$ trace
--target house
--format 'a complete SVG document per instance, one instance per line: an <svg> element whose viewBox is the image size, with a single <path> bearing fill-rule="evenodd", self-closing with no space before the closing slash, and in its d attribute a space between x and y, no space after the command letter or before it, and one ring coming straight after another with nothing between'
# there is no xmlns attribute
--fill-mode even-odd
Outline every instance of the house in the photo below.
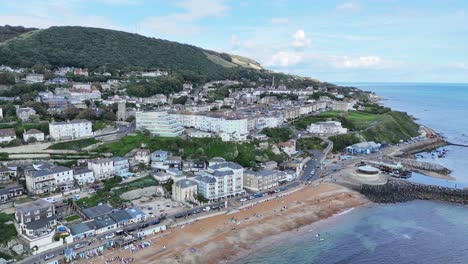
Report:
<svg viewBox="0 0 468 264"><path fill-rule="evenodd" d="M11 128L7 128L5 129L0 129L0 143L7 143L15 140L16 138L16 134L15 129Z"/></svg>
<svg viewBox="0 0 468 264"><path fill-rule="evenodd" d="M274 161L269 161L262 163L262 165L263 169L268 170L274 170L278 168L278 163Z"/></svg>
<svg viewBox="0 0 468 264"><path fill-rule="evenodd" d="M117 223L117 227L121 227L125 226L130 223L130 221L132 217L124 210L116 210L112 212L108 215Z"/></svg>
<svg viewBox="0 0 468 264"><path fill-rule="evenodd" d="M171 176L163 170L153 169L151 173L151 174L155 180L156 179L159 183L165 183L171 179Z"/></svg>
<svg viewBox="0 0 468 264"><path fill-rule="evenodd" d="M36 111L32 108L27 107L23 108L17 108L16 111L16 116L21 120L24 122L25 122L29 121L31 116L36 115Z"/></svg>
<svg viewBox="0 0 468 264"><path fill-rule="evenodd" d="M54 227L56 226L56 222L55 209L54 205L44 200L40 199L28 203L22 204L16 206L15 219L18 224L18 233L27 237L36 238L43 236L46 236L54 231Z"/></svg>
<svg viewBox="0 0 468 264"><path fill-rule="evenodd" d="M76 139L89 137L93 137L92 126L92 122L85 120L80 120L75 120L63 122L51 122L49 125L49 131L51 138L55 140Z"/></svg>
<svg viewBox="0 0 468 264"><path fill-rule="evenodd" d="M137 207L134 207L130 208L125 208L126 213L130 215L131 217L130 221L131 223L135 223L139 222L144 221L147 219L147 215L140 209Z"/></svg>
<svg viewBox="0 0 468 264"><path fill-rule="evenodd" d="M88 161L88 169L92 170L94 174L95 179L97 180L101 180L108 179L114 176L115 174L113 161L111 159L107 158L97 158Z"/></svg>
<svg viewBox="0 0 468 264"><path fill-rule="evenodd" d="M220 157L215 157L211 158L208 162L209 166L215 165L217 164L224 163L227 161L224 158Z"/></svg>
<svg viewBox="0 0 468 264"><path fill-rule="evenodd" d="M138 149L135 151L135 155L134 157L137 162L145 164L149 164L151 155L150 156L150 151L147 149Z"/></svg>
<svg viewBox="0 0 468 264"><path fill-rule="evenodd" d="M0 190L0 203L4 203L10 201L14 198L17 197L22 196L24 192L24 188L22 186L18 185L14 186L12 186L1 189Z"/></svg>
<svg viewBox="0 0 468 264"><path fill-rule="evenodd" d="M62 166L46 166L45 168L39 167L33 170L25 171L26 183L26 187L28 191L34 194L40 194L55 192L58 188L62 191L66 191L73 187L73 170L69 168Z"/></svg>
<svg viewBox="0 0 468 264"><path fill-rule="evenodd" d="M70 231L70 232L73 238L73 241L76 241L85 239L89 237L95 236L96 233L94 229L88 225L87 226L86 222L83 222L75 224L69 227Z"/></svg>
<svg viewBox="0 0 468 264"><path fill-rule="evenodd" d="M1 166L0 169L0 183L4 183L12 181L12 178L16 178L17 174L17 172L16 171L11 169L7 167Z"/></svg>
<svg viewBox="0 0 468 264"><path fill-rule="evenodd" d="M197 183L194 181L188 179L184 179L173 183L172 188L172 199L175 201L183 202L190 201L195 201L197 196Z"/></svg>
<svg viewBox="0 0 468 264"><path fill-rule="evenodd" d="M117 229L117 223L108 215L103 215L92 219L91 221L87 221L86 224L89 228L90 229L95 230L95 234L97 235L108 232L112 230Z"/></svg>
<svg viewBox="0 0 468 264"><path fill-rule="evenodd" d="M82 211L84 215L87 219L93 219L98 217L103 216L110 213L114 210L114 208L108 204L102 204L96 206L87 208L83 210Z"/></svg>
<svg viewBox="0 0 468 264"><path fill-rule="evenodd" d="M42 74L28 74L26 77L26 82L30 84L37 83L42 83L44 80L44 75Z"/></svg>
<svg viewBox="0 0 468 264"><path fill-rule="evenodd" d="M91 170L87 168L76 168L74 171L74 178L80 186L93 183L95 182L94 172Z"/></svg>
<svg viewBox="0 0 468 264"><path fill-rule="evenodd" d="M43 132L36 129L32 129L25 131L23 134L23 141L26 142L36 141L40 142L44 141L44 134Z"/></svg>
<svg viewBox="0 0 468 264"><path fill-rule="evenodd" d="M166 174L169 175L170 179L171 179L175 182L179 181L179 180L187 178L183 175L183 173L180 169L176 168L170 168L166 170Z"/></svg>
<svg viewBox="0 0 468 264"><path fill-rule="evenodd" d="M168 152L166 151L161 150L157 150L152 153L151 154L151 160L152 162L155 161L165 162L167 160L168 156Z"/></svg>
<svg viewBox="0 0 468 264"><path fill-rule="evenodd" d="M365 142L357 143L353 145L349 146L344 149L344 152L348 154L360 154L365 155L377 152L380 149L381 145L374 142L375 141L371 141L369 142Z"/></svg>
<svg viewBox="0 0 468 264"><path fill-rule="evenodd" d="M115 175L123 177L128 176L129 172L129 162L127 158L119 157L115 157L111 158L112 162L113 162L114 174Z"/></svg>
<svg viewBox="0 0 468 264"><path fill-rule="evenodd" d="M289 156L291 156L296 153L296 140L292 139L285 142L282 142L278 143L278 147L281 148L279 149Z"/></svg>
<svg viewBox="0 0 468 264"><path fill-rule="evenodd" d="M182 167L183 171L197 171L204 170L206 165L207 164L203 161L199 160L185 160L184 162L183 160Z"/></svg>

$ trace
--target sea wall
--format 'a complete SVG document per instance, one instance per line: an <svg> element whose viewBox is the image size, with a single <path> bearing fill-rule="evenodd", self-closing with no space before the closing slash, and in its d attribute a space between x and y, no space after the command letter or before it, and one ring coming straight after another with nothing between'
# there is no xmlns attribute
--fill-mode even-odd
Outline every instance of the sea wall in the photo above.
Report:
<svg viewBox="0 0 468 264"><path fill-rule="evenodd" d="M468 190L448 188L444 187L414 183L403 180L389 180L385 185L361 185L360 192L373 202L382 203L390 203L403 202L415 200L435 200L465 204L468 204Z"/></svg>
<svg viewBox="0 0 468 264"><path fill-rule="evenodd" d="M448 144L443 138L439 137L435 137L435 138L425 140L404 146L400 149L400 153L397 153L396 156L406 156L414 154L421 152L430 151L437 148L445 146Z"/></svg>

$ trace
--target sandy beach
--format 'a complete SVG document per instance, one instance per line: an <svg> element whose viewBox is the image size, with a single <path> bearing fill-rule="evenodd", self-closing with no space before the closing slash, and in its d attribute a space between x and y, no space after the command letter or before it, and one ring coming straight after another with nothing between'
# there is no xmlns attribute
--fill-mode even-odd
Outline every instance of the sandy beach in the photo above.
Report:
<svg viewBox="0 0 468 264"><path fill-rule="evenodd" d="M329 217L348 209L369 203L367 199L360 194L335 184L323 183L315 186L309 185L289 194L283 194L279 197L226 214L222 214L170 229L163 234L159 234L144 240L152 242L150 246L131 254L129 250L116 250L106 251L104 255L96 259L88 260L94 263L103 263L106 259L116 256L134 258L133 263L227 263L247 254L263 239L289 231L295 231L299 228ZM117 260L109 263L119 263Z"/></svg>

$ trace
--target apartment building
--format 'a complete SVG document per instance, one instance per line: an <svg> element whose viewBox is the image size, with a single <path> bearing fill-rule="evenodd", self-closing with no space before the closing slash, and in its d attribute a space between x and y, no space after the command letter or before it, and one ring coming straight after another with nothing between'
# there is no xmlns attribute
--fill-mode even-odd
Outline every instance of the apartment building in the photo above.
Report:
<svg viewBox="0 0 468 264"><path fill-rule="evenodd" d="M195 201L197 196L197 183L194 181L187 179L183 179L185 180L180 180L172 184L172 199L175 201L183 202L190 201Z"/></svg>
<svg viewBox="0 0 468 264"><path fill-rule="evenodd" d="M324 122L319 122L310 124L307 130L311 133L322 136L328 136L347 133L347 129L342 127L341 122L335 121L328 121Z"/></svg>
<svg viewBox="0 0 468 264"><path fill-rule="evenodd" d="M253 191L262 191L273 188L278 186L281 182L286 181L287 177L287 173L283 171L275 170L264 170L256 172L249 170L245 170L243 177L244 187Z"/></svg>
<svg viewBox="0 0 468 264"><path fill-rule="evenodd" d="M184 129L172 115L167 114L167 112L159 111L147 111L143 112L136 112L136 129L144 131L145 130L149 131L152 135L164 137L177 137L182 133Z"/></svg>
<svg viewBox="0 0 468 264"><path fill-rule="evenodd" d="M93 136L92 127L92 122L85 120L71 120L73 121L59 122L53 122L49 124L49 130L51 138L55 140L77 139L82 138L91 137Z"/></svg>
<svg viewBox="0 0 468 264"><path fill-rule="evenodd" d="M129 161L127 158L119 157L113 157L112 159L114 170L114 174L118 176L127 176L129 172L129 166L130 168Z"/></svg>
<svg viewBox="0 0 468 264"><path fill-rule="evenodd" d="M69 168L62 166L48 166L44 168L40 167L36 167L36 169L30 170L25 171L26 185L27 190L31 193L36 194L41 194L54 192L58 189L62 191L66 191L73 187L73 170Z"/></svg>
<svg viewBox="0 0 468 264"><path fill-rule="evenodd" d="M49 233L54 232L54 228L57 224L56 221L55 210L54 205L44 200L40 199L28 203L22 204L16 206L15 219L17 221L19 229L18 232L22 235L33 238L35 238L43 236L47 236Z"/></svg>
<svg viewBox="0 0 468 264"><path fill-rule="evenodd" d="M213 200L233 196L244 193L243 186L243 167L238 164L231 162L227 162L209 166L206 172L203 174L194 178L195 182L197 182L198 189L198 193L202 195L209 200Z"/></svg>

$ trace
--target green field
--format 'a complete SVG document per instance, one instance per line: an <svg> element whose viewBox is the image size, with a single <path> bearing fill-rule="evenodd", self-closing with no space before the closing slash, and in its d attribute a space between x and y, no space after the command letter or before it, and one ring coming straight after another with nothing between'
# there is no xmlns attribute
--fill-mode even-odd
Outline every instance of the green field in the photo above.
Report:
<svg viewBox="0 0 468 264"><path fill-rule="evenodd" d="M99 141L93 138L86 138L88 139L83 139L72 141L62 142L53 144L47 149L66 150L72 150L79 151L84 148L94 144L98 143Z"/></svg>
<svg viewBox="0 0 468 264"><path fill-rule="evenodd" d="M329 138L334 142L334 150L337 151L341 150L345 147L364 140L369 141L393 143L397 143L401 140L405 140L418 135L419 125L415 123L413 119L404 112L391 111L387 108L374 105L366 107L364 111L358 111L340 112L334 111L324 112L317 116L308 116L293 122L293 125L300 129L304 129L312 123L317 122L331 120L340 121L344 127L357 134L351 134L334 136Z"/></svg>
<svg viewBox="0 0 468 264"><path fill-rule="evenodd" d="M175 155L179 155L184 158L189 158L207 160L213 157L222 157L229 161L236 162L245 167L251 167L256 165L257 163L272 160L280 162L285 158L284 155L276 155L269 149L264 150L259 148L256 143L246 143L224 142L220 139L216 138L199 138L190 139L172 138L152 137L139 132L138 134L124 137L120 141L100 146L93 151L100 153L111 153L116 156L122 156L131 151L132 149L141 147L144 143L152 152L159 149L169 151Z"/></svg>

